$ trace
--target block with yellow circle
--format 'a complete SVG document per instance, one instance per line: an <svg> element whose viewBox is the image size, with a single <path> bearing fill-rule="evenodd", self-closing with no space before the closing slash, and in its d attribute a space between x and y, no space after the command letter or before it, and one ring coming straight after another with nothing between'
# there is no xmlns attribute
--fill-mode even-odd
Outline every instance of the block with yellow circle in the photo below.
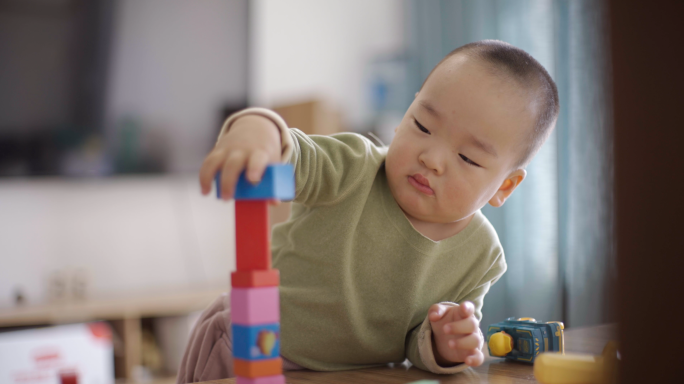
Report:
<svg viewBox="0 0 684 384"><path fill-rule="evenodd" d="M280 356L280 330L279 323L270 323L272 324L254 325L249 326L234 324L232 325L233 341L233 354L237 358L248 360L254 360L271 359Z"/></svg>

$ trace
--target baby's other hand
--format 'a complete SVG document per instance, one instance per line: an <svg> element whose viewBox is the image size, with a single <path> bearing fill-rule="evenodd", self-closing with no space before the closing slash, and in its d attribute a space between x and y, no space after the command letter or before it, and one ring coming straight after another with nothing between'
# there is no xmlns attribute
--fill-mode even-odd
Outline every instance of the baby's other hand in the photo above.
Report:
<svg viewBox="0 0 684 384"><path fill-rule="evenodd" d="M433 333L433 350L437 363L442 366L448 366L457 363L464 363L472 367L480 366L484 360L484 356L481 350L485 340L479 328L479 322L474 314L474 305L467 301L461 304L435 304L430 307L428 313L428 319L430 320Z"/></svg>
<svg viewBox="0 0 684 384"><path fill-rule="evenodd" d="M281 143L279 129L270 119L257 115L246 115L239 118L232 123L229 131L222 136L211 152L207 155L200 169L200 183L202 194L207 195L211 190L211 185L217 172L221 170L221 197L225 200L233 199L236 183L243 170L246 170L247 179L256 185L261 179L267 164L281 162Z"/></svg>

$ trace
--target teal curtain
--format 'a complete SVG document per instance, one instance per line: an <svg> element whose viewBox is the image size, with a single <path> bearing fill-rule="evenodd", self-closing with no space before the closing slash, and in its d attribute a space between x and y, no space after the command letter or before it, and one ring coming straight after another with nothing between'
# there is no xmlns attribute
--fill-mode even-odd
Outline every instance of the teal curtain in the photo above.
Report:
<svg viewBox="0 0 684 384"><path fill-rule="evenodd" d="M584 0L553 1L549 0L472 0L407 0L405 9L408 47L407 63L411 93L415 92L436 63L452 50L469 42L485 39L496 39L508 42L527 51L546 67L559 86L561 110L556 130L528 167L528 177L501 209L487 206L483 211L496 228L504 248L509 269L500 282L495 285L485 299L482 326L511 317L533 317L542 321L561 320L571 327L610 322L610 288L615 272L612 248L612 155L607 77L608 60L605 42L603 6L600 1Z"/></svg>

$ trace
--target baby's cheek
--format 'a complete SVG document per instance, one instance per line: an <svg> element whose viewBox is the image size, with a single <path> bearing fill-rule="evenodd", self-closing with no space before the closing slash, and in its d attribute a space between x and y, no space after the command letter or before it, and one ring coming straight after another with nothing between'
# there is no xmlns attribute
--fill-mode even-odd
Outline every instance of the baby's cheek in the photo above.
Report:
<svg viewBox="0 0 684 384"><path fill-rule="evenodd" d="M480 201L479 194L474 191L471 186L466 183L456 181L456 182L451 183L449 197L450 202L452 209L466 215L479 208Z"/></svg>
<svg viewBox="0 0 684 384"><path fill-rule="evenodd" d="M396 151L390 151L386 159L385 164L385 169L388 176L394 178L400 173L401 168L405 166L406 160L401 157L400 152Z"/></svg>
<svg viewBox="0 0 684 384"><path fill-rule="evenodd" d="M462 211L465 206L468 202L468 197L464 194L462 189L458 185L454 185L454 183L450 183L446 189L445 198L441 202L441 208L446 212L458 212Z"/></svg>

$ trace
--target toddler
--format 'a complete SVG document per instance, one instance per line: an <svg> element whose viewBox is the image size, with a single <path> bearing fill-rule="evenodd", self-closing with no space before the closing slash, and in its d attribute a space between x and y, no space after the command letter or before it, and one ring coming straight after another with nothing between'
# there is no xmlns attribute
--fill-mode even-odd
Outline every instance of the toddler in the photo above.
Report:
<svg viewBox="0 0 684 384"><path fill-rule="evenodd" d="M258 182L268 163L289 162L295 167L296 194L290 219L274 229L272 236L273 265L281 271L281 352L285 369L340 370L363 368L408 360L418 368L437 373L453 373L482 364L484 339L479 327L484 296L506 270L504 254L496 233L480 210L487 203L499 208L525 178L527 165L554 128L559 109L557 87L547 72L532 56L506 43L491 40L472 43L452 51L432 70L404 116L389 147L378 147L358 134L346 133L330 136L308 136L296 129L290 129L275 112L259 108L246 109L228 118L216 144L199 171L202 192L208 195L215 172L222 171L221 192L224 199L231 199L239 174L245 170L249 181ZM232 377L229 304L225 294L204 312L194 330L184 356L178 379L179 383Z"/></svg>

